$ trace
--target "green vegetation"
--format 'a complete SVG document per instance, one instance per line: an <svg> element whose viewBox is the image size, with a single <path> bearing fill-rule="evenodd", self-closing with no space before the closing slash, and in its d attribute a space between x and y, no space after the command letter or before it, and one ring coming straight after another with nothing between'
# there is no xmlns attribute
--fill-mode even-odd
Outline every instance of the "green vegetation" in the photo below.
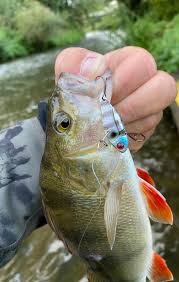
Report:
<svg viewBox="0 0 179 282"><path fill-rule="evenodd" d="M71 1L67 0L0 0L0 62L12 59L21 56L55 47L61 47L71 45L80 41L86 31L98 29L115 31L121 29L126 35L121 38L123 45L136 45L147 49L153 54L157 61L159 67L170 72L174 72L179 69L179 1L171 0L115 0L117 1L97 0L91 1L89 5L89 0L75 0Z"/></svg>
<svg viewBox="0 0 179 282"><path fill-rule="evenodd" d="M126 40L126 44L130 44L140 46L150 51L153 55L158 63L158 67L165 70L169 72L176 72L179 68L179 31L178 33L179 27L179 14L175 16L172 20L168 21L164 20L151 20L152 15L150 14L138 19L137 21L133 23L133 29L129 31Z"/></svg>
<svg viewBox="0 0 179 282"><path fill-rule="evenodd" d="M138 2L138 8L133 10L131 14L129 9L128 12L129 17L123 20L123 25L126 32L127 36L124 43L134 45L140 46L146 49L153 54L157 62L158 67L171 73L177 71L179 68L179 5L179 1L174 1L162 0L152 0L146 1L142 0Z"/></svg>
<svg viewBox="0 0 179 282"><path fill-rule="evenodd" d="M0 30L0 59L1 61L5 61L11 59L12 59L15 57L23 56L27 55L27 51L25 47L21 44L20 40L17 34L12 33L10 29L3 27L1 27Z"/></svg>
<svg viewBox="0 0 179 282"><path fill-rule="evenodd" d="M167 71L172 72L179 70L179 15L178 13L171 21L166 23L165 27L161 40L159 38L154 41L151 47L151 51L157 60L159 68L161 68Z"/></svg>
<svg viewBox="0 0 179 282"><path fill-rule="evenodd" d="M128 45L136 45L144 48L151 52L157 61L158 67L169 72L176 72L179 68L179 1L171 0L172 1L164 0L118 0L118 7L113 12L106 15L98 22L97 27L101 29L108 29L115 30L120 29L126 32L126 36L122 38L123 40L123 46Z"/></svg>
<svg viewBox="0 0 179 282"><path fill-rule="evenodd" d="M27 1L29 0L1 0L0 3L0 63L17 57L24 56L28 54L45 50L54 47L61 47L67 45L74 44L80 41L84 34L78 25L68 20L69 15L64 10L61 12L55 12L47 6L35 0Z"/></svg>
<svg viewBox="0 0 179 282"><path fill-rule="evenodd" d="M15 14L14 20L15 26L20 35L22 40L25 44L29 50L40 49L46 49L46 48L48 44L48 40L49 36L55 32L58 28L58 26L59 26L63 25L63 21L62 23L55 14L50 9L35 1L31 2L31 0L29 3L22 8L18 10L16 16Z"/></svg>
<svg viewBox="0 0 179 282"><path fill-rule="evenodd" d="M84 35L85 30L90 29L94 29L94 20L90 17L90 13L102 9L107 1L105 0L95 0L90 3L86 0L75 0L71 1L65 0L0 0L0 62L2 62L32 53L46 50L55 47L61 47L75 44L81 40Z"/></svg>
<svg viewBox="0 0 179 282"><path fill-rule="evenodd" d="M71 45L80 41L84 34L83 31L78 30L80 29L77 29L73 28L75 29L70 29L63 33L59 32L61 31L53 32L55 33L51 35L53 36L49 36L48 43L52 46L59 46L63 47L67 45Z"/></svg>

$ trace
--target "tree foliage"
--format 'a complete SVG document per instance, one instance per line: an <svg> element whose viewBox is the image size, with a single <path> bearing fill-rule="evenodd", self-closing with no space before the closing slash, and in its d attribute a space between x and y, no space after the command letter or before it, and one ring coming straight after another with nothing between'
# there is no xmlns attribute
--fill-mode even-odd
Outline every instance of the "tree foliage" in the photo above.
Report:
<svg viewBox="0 0 179 282"><path fill-rule="evenodd" d="M173 72L179 68L179 51L178 44L179 40L178 36L179 24L179 1L171 0L115 0L96 0L92 1L86 0L0 0L0 61L18 56L24 55L28 52L40 51L55 46L62 46L75 43L79 41L85 31L97 29L120 30L124 31L123 41L123 45L128 44L141 46L153 53L160 67L168 71ZM109 9L113 5L114 9ZM118 32L115 36L119 36Z"/></svg>
<svg viewBox="0 0 179 282"><path fill-rule="evenodd" d="M179 1L173 0L167 1L169 0L149 0L149 6L151 10L152 8L153 15L156 19L163 20L161 19L168 20L172 20L172 19L175 15L179 13Z"/></svg>
<svg viewBox="0 0 179 282"><path fill-rule="evenodd" d="M61 46L72 44L79 42L83 35L83 32L80 25L80 31L78 23L75 25L69 18L69 14L67 10L65 10L65 1L48 1L26 0L1 0L0 3L0 62L2 62L17 57L26 55L33 52L37 52L45 50L50 47ZM63 6L63 9L59 10L59 5Z"/></svg>
<svg viewBox="0 0 179 282"><path fill-rule="evenodd" d="M111 1L103 0L96 0L92 1L84 0L75 0L71 1L67 0L56 0L58 1L52 0L53 1L47 0L39 0L45 5L46 5L56 12L64 12L64 11L68 12L68 20L76 26L82 25L86 24L86 22L92 26L93 28L94 24L93 20L90 16L91 13L97 11L101 9Z"/></svg>
<svg viewBox="0 0 179 282"><path fill-rule="evenodd" d="M15 57L25 56L28 53L25 47L21 42L21 41L18 35L13 33L13 32L6 27L1 27L0 30L0 58L1 62L12 59Z"/></svg>
<svg viewBox="0 0 179 282"><path fill-rule="evenodd" d="M179 2L177 1L173 2L173 7L167 8L169 5L168 1L164 0L150 0L147 4L148 6L143 15L137 11L133 17L131 17L130 11L125 13L125 18L122 26L126 32L125 44L134 45L142 47L146 49L153 54L156 60L159 67L169 72L176 72L179 68L179 50L178 46L179 38ZM129 4L125 5L125 9L129 10ZM159 3L164 6L163 7L159 6ZM141 0L141 7L143 5ZM122 2L128 2L127 0Z"/></svg>
<svg viewBox="0 0 179 282"><path fill-rule="evenodd" d="M31 48L40 48L47 43L47 38L56 30L54 29L60 28L62 23L64 22L60 21L60 17L58 18L49 8L44 6L38 2L34 0L35 1L30 1L24 6L16 12L15 19L14 18L15 25L22 39L26 44L28 46Z"/></svg>

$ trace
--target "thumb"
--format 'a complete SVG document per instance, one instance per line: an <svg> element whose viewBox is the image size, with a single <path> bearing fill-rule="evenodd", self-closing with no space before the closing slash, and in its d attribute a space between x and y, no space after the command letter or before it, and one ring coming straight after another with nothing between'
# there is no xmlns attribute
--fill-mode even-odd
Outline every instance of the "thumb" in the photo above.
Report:
<svg viewBox="0 0 179 282"><path fill-rule="evenodd" d="M102 75L106 69L106 65L105 58L103 55L93 52L89 52L84 58L81 63L80 68L80 73L81 75L86 77L90 79L93 79L97 77L98 76Z"/></svg>
<svg viewBox="0 0 179 282"><path fill-rule="evenodd" d="M104 56L98 53L83 48L71 47L73 48L69 48L65 49L57 56L55 64L55 71L56 83L58 79L61 72L70 72L72 73L81 75L90 79L93 79L103 74L107 68L105 58Z"/></svg>

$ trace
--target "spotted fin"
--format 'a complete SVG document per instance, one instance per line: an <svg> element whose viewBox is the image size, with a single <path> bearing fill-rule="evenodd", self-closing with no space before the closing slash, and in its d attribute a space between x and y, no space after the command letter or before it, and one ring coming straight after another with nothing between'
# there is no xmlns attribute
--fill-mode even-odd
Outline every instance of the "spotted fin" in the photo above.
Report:
<svg viewBox="0 0 179 282"><path fill-rule="evenodd" d="M150 271L148 275L149 280L153 282L160 282L169 281L173 281L173 276L171 272L167 266L167 265L164 259L158 254L154 252L153 251L152 263Z"/></svg>
<svg viewBox="0 0 179 282"><path fill-rule="evenodd" d="M138 176L144 180L146 181L153 186L155 186L155 183L151 176L149 174L145 169L137 167L136 169L137 171Z"/></svg>
<svg viewBox="0 0 179 282"><path fill-rule="evenodd" d="M119 188L109 188L108 192L107 193L104 208L104 217L107 235L108 241L110 245L111 251L112 249L115 241L116 233L117 223L120 210L122 194L122 190L120 186Z"/></svg>
<svg viewBox="0 0 179 282"><path fill-rule="evenodd" d="M148 213L151 219L152 219L155 221L166 224L173 224L173 215L171 209L167 203L166 200L160 192L150 184L144 180L142 179L140 179L140 187L146 206Z"/></svg>

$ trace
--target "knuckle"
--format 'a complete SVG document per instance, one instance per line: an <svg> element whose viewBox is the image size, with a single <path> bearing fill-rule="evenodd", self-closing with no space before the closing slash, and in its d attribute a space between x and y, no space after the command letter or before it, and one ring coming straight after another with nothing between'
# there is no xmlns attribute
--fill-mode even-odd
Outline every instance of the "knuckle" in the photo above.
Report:
<svg viewBox="0 0 179 282"><path fill-rule="evenodd" d="M155 115L151 116L150 118L148 118L146 126L146 130L150 130L155 127L156 127L157 121L157 119Z"/></svg>
<svg viewBox="0 0 179 282"><path fill-rule="evenodd" d="M135 153L143 147L144 143L142 142L140 143L139 141L138 143L134 141L129 140L129 148L132 153Z"/></svg>
<svg viewBox="0 0 179 282"><path fill-rule="evenodd" d="M126 101L121 103L119 108L118 110L121 115L123 120L126 124L134 121L138 119L138 115L135 105L132 105L128 99L126 99L124 100Z"/></svg>
<svg viewBox="0 0 179 282"><path fill-rule="evenodd" d="M136 52L139 56L142 62L143 61L144 63L146 68L149 75L150 76L154 76L157 72L157 66L154 58L151 53L144 49L145 48L137 47Z"/></svg>
<svg viewBox="0 0 179 282"><path fill-rule="evenodd" d="M162 118L163 114L162 112L151 116L147 119L145 127L146 131L155 129L157 125L158 125Z"/></svg>
<svg viewBox="0 0 179 282"><path fill-rule="evenodd" d="M159 112L158 115L158 122L160 122L162 120L163 116L163 110Z"/></svg>
<svg viewBox="0 0 179 282"><path fill-rule="evenodd" d="M157 72L157 66L154 58L150 52L149 52L145 49L141 47L133 46L128 46L126 47L120 48L126 51L128 51L129 54L133 55L137 55L139 56L139 60L142 60L144 63L150 76L152 76L156 74Z"/></svg>
<svg viewBox="0 0 179 282"><path fill-rule="evenodd" d="M155 128L153 128L144 133L145 137L146 137L145 141L146 141L154 134L155 130Z"/></svg>
<svg viewBox="0 0 179 282"><path fill-rule="evenodd" d="M167 105L171 104L175 99L177 94L177 87L175 79L169 74L167 72L159 70L161 71L158 72L161 80L163 80L160 82L164 83L165 87L164 90L165 88L165 93L167 100Z"/></svg>

